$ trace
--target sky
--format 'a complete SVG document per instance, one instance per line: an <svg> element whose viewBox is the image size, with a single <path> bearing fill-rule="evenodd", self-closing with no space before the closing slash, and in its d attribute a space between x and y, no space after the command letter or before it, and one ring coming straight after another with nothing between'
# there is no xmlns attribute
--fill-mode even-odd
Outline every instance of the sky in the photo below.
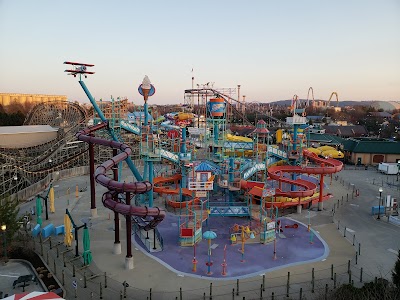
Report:
<svg viewBox="0 0 400 300"><path fill-rule="evenodd" d="M192 88L192 75L195 87L211 82L214 88L234 88L241 84L240 95L246 95L246 102L268 102L292 98L295 94L306 100L309 87L313 87L315 99L328 99L332 92L337 92L340 100L369 100L400 101L400 0L342 0L330 1L320 0L255 1L220 0L182 1L173 0L133 1L73 0L65 1L43 0L0 0L0 93L54 94L67 96L71 101L89 102L75 77L65 75L63 61L72 61L94 64L94 74L84 80L94 98L108 100L112 97L126 97L138 105L143 101L137 90L145 75L149 77L157 92L149 99L149 104L162 104L183 103L184 90Z"/></svg>

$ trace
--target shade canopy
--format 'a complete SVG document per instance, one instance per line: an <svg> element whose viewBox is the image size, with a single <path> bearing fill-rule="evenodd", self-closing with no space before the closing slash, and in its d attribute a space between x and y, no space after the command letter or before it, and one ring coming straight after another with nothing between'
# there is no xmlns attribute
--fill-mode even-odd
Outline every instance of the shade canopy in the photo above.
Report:
<svg viewBox="0 0 400 300"><path fill-rule="evenodd" d="M21 293L10 296L6 298L3 299L6 300L27 300L29 299L40 300L63 299L65 299L52 292L28 292L26 293Z"/></svg>
<svg viewBox="0 0 400 300"><path fill-rule="evenodd" d="M207 231L203 233L203 238L209 240L214 239L218 236L217 235L215 232L211 231Z"/></svg>

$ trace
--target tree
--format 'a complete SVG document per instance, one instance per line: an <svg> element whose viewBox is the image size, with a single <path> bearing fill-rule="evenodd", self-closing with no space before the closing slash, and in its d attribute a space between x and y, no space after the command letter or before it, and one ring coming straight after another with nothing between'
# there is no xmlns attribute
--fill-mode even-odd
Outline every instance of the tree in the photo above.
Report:
<svg viewBox="0 0 400 300"><path fill-rule="evenodd" d="M6 230L7 242L11 241L20 226L18 222L20 221L18 217L19 208L18 207L18 200L13 200L8 196L1 199L0 200L0 226L2 225L6 225Z"/></svg>
<svg viewBox="0 0 400 300"><path fill-rule="evenodd" d="M392 271L392 279L393 283L399 291L400 289L400 249L398 252L398 257L393 270Z"/></svg>

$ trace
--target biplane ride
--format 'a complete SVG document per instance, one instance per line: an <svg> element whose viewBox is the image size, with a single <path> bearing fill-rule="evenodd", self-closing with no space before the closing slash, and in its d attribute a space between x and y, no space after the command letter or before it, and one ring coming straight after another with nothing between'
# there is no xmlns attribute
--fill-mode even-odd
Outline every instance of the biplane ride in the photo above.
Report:
<svg viewBox="0 0 400 300"><path fill-rule="evenodd" d="M87 75L85 74L93 74L96 72L87 71L88 66L89 67L93 67L95 65L91 64L87 64L74 62L64 62L64 64L72 65L72 69L68 69L64 71L69 73L67 74L69 75L73 75L75 78L77 74L84 74L85 78L87 78Z"/></svg>

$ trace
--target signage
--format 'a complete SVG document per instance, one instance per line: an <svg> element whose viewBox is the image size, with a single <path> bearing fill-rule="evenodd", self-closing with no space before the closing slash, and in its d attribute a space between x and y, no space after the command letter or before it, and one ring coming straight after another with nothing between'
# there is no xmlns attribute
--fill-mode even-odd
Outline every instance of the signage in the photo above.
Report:
<svg viewBox="0 0 400 300"><path fill-rule="evenodd" d="M154 95L155 91L155 88L152 84L148 95L149 96L150 96ZM142 84L140 84L138 88L138 90L139 94L143 96Z"/></svg>
<svg viewBox="0 0 400 300"><path fill-rule="evenodd" d="M77 282L78 281L74 280L72 282L72 287L75 289L77 289Z"/></svg>
<svg viewBox="0 0 400 300"><path fill-rule="evenodd" d="M196 191L195 193L196 197L202 198L207 197L207 191Z"/></svg>

